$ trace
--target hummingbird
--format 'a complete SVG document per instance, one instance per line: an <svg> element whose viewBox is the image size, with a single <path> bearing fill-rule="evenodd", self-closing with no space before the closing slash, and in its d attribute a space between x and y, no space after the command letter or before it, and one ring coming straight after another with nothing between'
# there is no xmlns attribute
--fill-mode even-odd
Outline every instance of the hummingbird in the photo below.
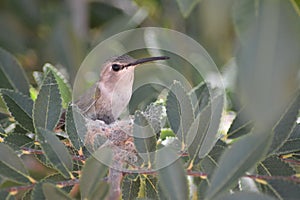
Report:
<svg viewBox="0 0 300 200"><path fill-rule="evenodd" d="M134 79L134 71L135 67L145 63L161 60L170 59L166 56L150 57L135 59L128 55L125 54L120 56L111 58L103 64L102 69L100 75L100 79L83 95L78 99L75 103L79 108L84 116L93 120L101 120L108 124L113 122L118 119L123 110L127 107L132 95L132 90Z"/></svg>

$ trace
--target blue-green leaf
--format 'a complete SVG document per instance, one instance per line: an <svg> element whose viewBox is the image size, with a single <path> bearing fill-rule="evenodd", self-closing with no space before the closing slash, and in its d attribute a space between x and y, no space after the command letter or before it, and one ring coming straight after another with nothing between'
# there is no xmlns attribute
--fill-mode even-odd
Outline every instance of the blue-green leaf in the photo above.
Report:
<svg viewBox="0 0 300 200"><path fill-rule="evenodd" d="M53 130L57 123L60 118L62 108L61 103L62 102L57 82L54 75L53 75L52 71L49 71L44 79L43 83L40 90L37 98L34 104L33 114L34 118L34 122L35 128L40 127L50 130Z"/></svg>
<svg viewBox="0 0 300 200"><path fill-rule="evenodd" d="M200 112L195 120L191 126L187 136L188 151L190 156L190 165L197 161L201 158L205 157L213 147L218 139L217 135L221 116L223 109L223 95L219 95L215 99L214 98L210 104Z"/></svg>
<svg viewBox="0 0 300 200"><path fill-rule="evenodd" d="M104 180L104 178L107 174L108 170L108 167L100 162L99 160L95 159L95 157L90 157L86 162L82 170L82 173L80 179L80 186L81 198L84 199L96 200L97 199L104 199L104 198L108 193L109 187L108 183Z"/></svg>
<svg viewBox="0 0 300 200"><path fill-rule="evenodd" d="M281 160L278 156L274 155L267 158L261 162L259 164L257 167L257 172L259 175L278 176L291 176L295 174L296 173L292 167L287 163Z"/></svg>
<svg viewBox="0 0 300 200"><path fill-rule="evenodd" d="M297 94L280 118L280 119L276 124L273 131L274 133L272 144L269 151L270 154L274 152L280 148L287 140L291 134L293 130L293 128L296 123L300 108L300 91L298 91Z"/></svg>
<svg viewBox="0 0 300 200"><path fill-rule="evenodd" d="M157 163L162 164L160 163L165 163L172 160L174 162L168 162L171 163L167 166L159 170L158 174L159 178L159 184L162 189L163 193L163 196L165 196L169 199L176 200L188 199L188 186L185 172L183 166L183 164L174 151L174 150L168 147L164 147L164 150L157 154Z"/></svg>
<svg viewBox="0 0 300 200"><path fill-rule="evenodd" d="M209 85L208 85L204 83L201 83L198 85L189 92L189 94L193 107L194 111L194 115L197 116L198 116L199 112L200 112L207 106L210 101L211 94L209 92L210 90Z"/></svg>
<svg viewBox="0 0 300 200"><path fill-rule="evenodd" d="M261 158L265 154L270 142L270 135L263 132L257 132L245 136L232 145L233 146L225 151L220 159L219 164L220 167L216 169L212 176L211 185L208 189L205 199L213 199L220 195L236 183L238 178L240 178L243 174L257 163Z"/></svg>
<svg viewBox="0 0 300 200"><path fill-rule="evenodd" d="M44 65L43 69L44 73L48 73L46 72L51 71L54 75L59 88L62 100L62 104L63 108L67 108L67 107L70 101L71 103L72 97L71 88L66 78L52 65L48 63Z"/></svg>
<svg viewBox="0 0 300 200"><path fill-rule="evenodd" d="M140 189L141 182L140 177L138 174L128 174L123 178L122 187L122 199L127 200L136 199L138 196Z"/></svg>
<svg viewBox="0 0 300 200"><path fill-rule="evenodd" d="M30 183L30 180L32 180L29 175L22 161L18 156L8 145L1 143L0 144L0 176L8 179L15 182L20 183Z"/></svg>
<svg viewBox="0 0 300 200"><path fill-rule="evenodd" d="M29 83L25 74L25 73L22 68L18 62L11 54L4 50L4 49L0 48L0 88L4 88L16 90L26 95L29 95Z"/></svg>
<svg viewBox="0 0 300 200"><path fill-rule="evenodd" d="M167 106L166 104L167 112L167 116L171 127L173 131L176 135L182 142L182 146L184 146L187 133L194 120L193 108L192 107L191 101L189 97L182 86L179 81L174 81L169 92L167 99Z"/></svg>
<svg viewBox="0 0 300 200"><path fill-rule="evenodd" d="M156 147L156 136L153 129L146 118L143 114L142 112L138 111L135 114L134 125L133 129L134 143L137 150L139 154L143 159L145 165L150 167L152 163L153 164Z"/></svg>
<svg viewBox="0 0 300 200"><path fill-rule="evenodd" d="M69 105L67 110L66 113L66 131L73 146L78 150L82 147L84 146L82 140L84 138L87 131L87 129L85 125L86 123L83 116L82 115L79 110L76 106Z"/></svg>
<svg viewBox="0 0 300 200"><path fill-rule="evenodd" d="M15 91L6 89L1 89L0 91L3 99L7 107L11 114L15 119L21 126L29 131L34 132L34 129L32 117L33 101L27 96Z"/></svg>
<svg viewBox="0 0 300 200"><path fill-rule="evenodd" d="M72 198L66 193L54 185L50 183L44 183L42 187L43 189L44 194L46 199L52 199L67 200L71 200Z"/></svg>
<svg viewBox="0 0 300 200"><path fill-rule="evenodd" d="M56 137L54 133L43 128L38 127L37 130L37 137L40 143L40 145L45 155L48 160L53 166L56 169L66 178L71 178L72 176L70 171L72 171L73 165L72 159L67 149L61 141Z"/></svg>

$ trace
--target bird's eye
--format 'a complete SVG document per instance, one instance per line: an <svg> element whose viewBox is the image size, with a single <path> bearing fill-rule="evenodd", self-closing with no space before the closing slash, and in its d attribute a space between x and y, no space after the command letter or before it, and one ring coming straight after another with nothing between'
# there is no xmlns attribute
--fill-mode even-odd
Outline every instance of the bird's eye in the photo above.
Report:
<svg viewBox="0 0 300 200"><path fill-rule="evenodd" d="M122 67L118 64L112 64L112 69L115 71L119 71L121 68Z"/></svg>

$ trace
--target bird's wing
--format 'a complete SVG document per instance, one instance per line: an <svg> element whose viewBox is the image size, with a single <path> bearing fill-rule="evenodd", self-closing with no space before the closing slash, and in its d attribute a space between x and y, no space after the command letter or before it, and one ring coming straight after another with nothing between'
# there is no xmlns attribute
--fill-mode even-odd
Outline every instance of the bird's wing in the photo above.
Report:
<svg viewBox="0 0 300 200"><path fill-rule="evenodd" d="M101 94L101 92L99 88L98 89L97 84L96 84L89 89L81 96L80 97L75 103L80 109L83 113L84 114L89 111L91 107L95 105L96 101L100 98Z"/></svg>

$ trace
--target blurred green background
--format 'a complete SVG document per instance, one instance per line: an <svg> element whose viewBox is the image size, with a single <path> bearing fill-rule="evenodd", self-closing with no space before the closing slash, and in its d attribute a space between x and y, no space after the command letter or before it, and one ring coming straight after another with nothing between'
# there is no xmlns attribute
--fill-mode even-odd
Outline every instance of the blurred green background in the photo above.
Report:
<svg viewBox="0 0 300 200"><path fill-rule="evenodd" d="M76 73L87 54L98 44L109 37L126 30L142 27L160 27L167 28L181 32L191 37L203 46L210 55L223 75L225 86L229 95L240 90L240 97L246 104L256 101L259 95L264 96L272 88L278 93L274 96L270 95L264 101L268 106L271 99L273 102L277 97L284 96L289 97L299 86L299 60L300 28L299 24L300 8L299 10L300 0L267 0L263 1L249 0L244 1L234 0L41 0L0 0L0 46L15 55L25 69L31 83L35 84L32 77L32 71L41 71L43 65L48 62L54 65L68 78L70 83L74 83ZM193 87L201 81L201 77L194 75L191 67L186 67L187 63L181 58L172 59L172 63L176 62L177 69L185 74ZM160 92L155 89L148 94L156 93L154 98ZM256 90L261 87L261 91ZM247 91L245 95L242 91Z"/></svg>
<svg viewBox="0 0 300 200"><path fill-rule="evenodd" d="M231 11L233 0L191 0L185 1L177 0L42 0L2 0L0 3L0 46L7 50L16 56L30 77L33 70L40 70L44 63L49 62L59 67L61 71L68 73L71 84L73 82L78 68L85 57L91 49L101 41L113 35L122 31L138 27L144 27L151 26L168 28L176 30L186 34L200 43L209 53L220 68L226 64L232 56L235 44L235 35L233 29L231 17L232 13Z"/></svg>

